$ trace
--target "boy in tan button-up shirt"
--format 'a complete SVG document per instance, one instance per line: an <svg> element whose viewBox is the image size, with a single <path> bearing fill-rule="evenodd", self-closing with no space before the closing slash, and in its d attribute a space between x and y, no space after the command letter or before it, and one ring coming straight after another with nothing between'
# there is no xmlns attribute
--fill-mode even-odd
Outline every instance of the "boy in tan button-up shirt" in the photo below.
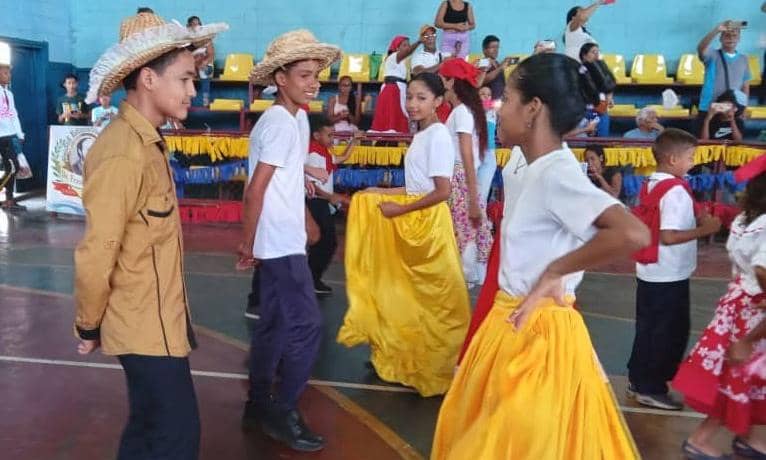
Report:
<svg viewBox="0 0 766 460"><path fill-rule="evenodd" d="M169 117L185 119L195 91L193 81L195 74L194 58L187 45L227 27L220 25L189 31L177 24L167 24L154 14L143 13L123 21L119 47L109 49L96 64L91 74L89 102L112 92L122 83L127 92L127 98L120 106L118 117L100 134L85 160L83 203L87 214L87 229L75 252L75 331L79 339L78 352L86 355L102 345L104 353L117 356L126 373L130 406L130 418L121 439L118 459L194 459L198 457L200 431L198 409L187 356L195 345L183 277L183 250L177 199L163 141L158 129ZM154 39L149 46L141 33L149 27L163 39ZM148 49L137 52L142 45Z"/></svg>

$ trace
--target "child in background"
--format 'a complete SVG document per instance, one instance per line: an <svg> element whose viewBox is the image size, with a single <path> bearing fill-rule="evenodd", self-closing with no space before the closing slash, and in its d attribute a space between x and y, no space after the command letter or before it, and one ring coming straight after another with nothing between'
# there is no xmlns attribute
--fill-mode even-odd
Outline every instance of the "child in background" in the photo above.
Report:
<svg viewBox="0 0 766 460"><path fill-rule="evenodd" d="M686 404L707 416L683 444L682 452L691 458L701 453L710 459L729 458L714 446L713 439L723 426L737 435L733 443L734 452L744 458L766 458L766 443L751 431L753 425L766 424L766 402L762 397L766 392L766 380L743 371L741 364L755 361L766 352L766 344L762 340L766 284L766 157L761 157L737 170L737 179L749 180L742 203L743 212L734 220L726 247L733 265L732 276L727 292L719 301L713 318L673 379L672 385L684 395ZM728 353L735 358L732 362L725 358Z"/></svg>
<svg viewBox="0 0 766 460"><path fill-rule="evenodd" d="M85 101L85 97L78 93L78 89L79 81L77 76L73 74L69 74L63 79L62 86L66 89L66 94L58 98L56 108L56 112L58 116L58 123L66 125L86 125L89 119L88 106Z"/></svg>
<svg viewBox="0 0 766 460"><path fill-rule="evenodd" d="M384 62L384 83L377 98L371 130L381 132L396 132L408 134L410 132L409 119L406 114L405 99L407 84L407 68L404 60L412 54L421 43L420 39L411 45L407 36L400 35L393 38L388 48L388 54Z"/></svg>
<svg viewBox="0 0 766 460"><path fill-rule="evenodd" d="M496 120L497 116L495 107L492 98L491 89L487 86L482 86L479 90L479 95L484 109L487 122L487 148L478 169L477 174L478 187L480 198L483 201L485 208L488 200L493 179L497 169L497 159L495 154Z"/></svg>
<svg viewBox="0 0 766 460"><path fill-rule="evenodd" d="M357 133L347 145L342 155L334 156L329 150L333 144L332 134L333 130L333 122L326 117L322 116L313 119L311 129L311 137L306 166L320 168L327 173L328 177L324 183L315 179L311 179L315 184L315 196L307 198L307 205L312 217L319 227L320 231L320 239L308 248L308 261L313 277L315 293L319 295L327 295L332 293L332 289L321 281L321 277L331 262L337 246L334 217L337 208L350 204L348 197L334 193L333 178L333 173L338 164L342 163L348 159L361 138L361 133Z"/></svg>
<svg viewBox="0 0 766 460"><path fill-rule="evenodd" d="M695 205L690 189L682 179L694 165L694 154L698 139L685 131L669 128L659 135L652 147L658 170L650 176L641 193L641 203L658 202L659 228L650 228L653 236L651 245L643 250L657 248L656 258L636 264L637 283L636 302L636 330L631 357L628 364L629 376L628 396L645 406L667 410L680 410L684 406L669 396L667 383L675 375L686 348L690 330L690 278L697 266L697 239L717 232L722 224L717 218L705 215L698 220L695 216ZM655 186L660 196L652 195Z"/></svg>
<svg viewBox="0 0 766 460"><path fill-rule="evenodd" d="M99 97L100 105L91 111L91 124L96 127L101 128L105 128L109 123L118 113L117 107L111 105L111 95L103 95Z"/></svg>

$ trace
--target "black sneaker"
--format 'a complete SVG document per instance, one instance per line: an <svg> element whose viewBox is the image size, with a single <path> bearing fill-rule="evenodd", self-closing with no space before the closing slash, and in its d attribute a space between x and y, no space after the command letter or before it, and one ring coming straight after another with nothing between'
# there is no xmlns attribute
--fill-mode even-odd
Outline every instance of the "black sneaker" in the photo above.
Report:
<svg viewBox="0 0 766 460"><path fill-rule="evenodd" d="M314 290L316 294L321 295L329 295L333 293L332 288L327 285L320 280L321 279L318 279L314 281Z"/></svg>
<svg viewBox="0 0 766 460"><path fill-rule="evenodd" d="M667 410L678 411L683 409L683 404L674 399L667 394L649 394L635 393L635 401L644 406L662 410Z"/></svg>
<svg viewBox="0 0 766 460"><path fill-rule="evenodd" d="M323 449L325 444L324 438L315 434L309 430L299 413L294 410L289 412L273 413L261 418L261 427L264 433L269 437L290 447L291 449L302 452L315 452Z"/></svg>
<svg viewBox="0 0 766 460"><path fill-rule="evenodd" d="M255 320L259 320L260 319L260 315L258 313L258 305L248 305L244 314L245 317L249 319Z"/></svg>

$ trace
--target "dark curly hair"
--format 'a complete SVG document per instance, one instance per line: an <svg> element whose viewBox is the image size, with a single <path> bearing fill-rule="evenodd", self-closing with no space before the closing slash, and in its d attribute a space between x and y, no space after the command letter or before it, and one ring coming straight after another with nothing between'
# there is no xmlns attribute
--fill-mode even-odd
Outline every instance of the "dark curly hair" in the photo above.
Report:
<svg viewBox="0 0 766 460"><path fill-rule="evenodd" d="M766 172L764 172L749 181L746 187L744 196L742 197L741 204L743 211L745 215L746 225L748 225L766 212Z"/></svg>

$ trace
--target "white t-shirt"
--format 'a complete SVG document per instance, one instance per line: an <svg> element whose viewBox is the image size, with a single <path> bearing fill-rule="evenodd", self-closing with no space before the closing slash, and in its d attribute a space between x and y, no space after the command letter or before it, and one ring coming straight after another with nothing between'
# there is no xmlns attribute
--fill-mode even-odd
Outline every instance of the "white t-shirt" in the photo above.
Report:
<svg viewBox="0 0 766 460"><path fill-rule="evenodd" d="M280 105L273 105L262 114L251 132L249 146L249 165L251 179L258 163L262 162L277 167L266 189L262 210L256 231L253 252L254 257L258 259L271 259L305 253L307 238L305 228L305 202L304 166L307 156L310 130L306 113L300 108L294 117L287 109Z"/></svg>
<svg viewBox="0 0 766 460"><path fill-rule="evenodd" d="M696 268L697 258L697 244L696 239L685 243L667 246L660 243L658 251L658 262L653 264L636 264L636 273L638 278L647 282L674 282L689 279ZM660 201L660 230L676 230L685 231L697 228L693 200L685 189L681 185L670 188ZM649 193L659 181L675 177L669 174L656 172L649 177L648 189Z"/></svg>
<svg viewBox="0 0 766 460"><path fill-rule="evenodd" d="M407 72L406 59L402 60L401 62L397 63L397 53L393 52L385 59L384 66L384 76L389 77L397 77L403 79L407 79Z"/></svg>
<svg viewBox="0 0 766 460"><path fill-rule="evenodd" d="M579 54L583 45L587 43L597 43L590 34L584 31L582 26L578 28L574 31L570 31L568 24L565 29L565 54L570 57L580 62Z"/></svg>
<svg viewBox="0 0 766 460"><path fill-rule="evenodd" d="M416 52L412 55L410 64L412 69L414 69L419 66L423 66L425 68L429 68L434 66L438 64L442 61L442 55L440 51L436 51L432 53L421 49Z"/></svg>
<svg viewBox="0 0 766 460"><path fill-rule="evenodd" d="M726 245L732 265L733 277L740 276L744 290L750 295L759 295L762 291L755 275L754 267L757 266L766 268L766 215L762 215L746 226L744 214L739 214L732 224L729 238Z"/></svg>
<svg viewBox="0 0 766 460"><path fill-rule="evenodd" d="M443 177L451 179L454 168L454 159L453 148L450 134L446 126L440 123L434 123L424 130L416 133L405 155L405 186L407 194L426 194L435 190L434 177Z"/></svg>
<svg viewBox="0 0 766 460"><path fill-rule="evenodd" d="M325 157L318 153L313 151L308 154L306 162L306 166L316 167L319 168L326 169L326 162ZM323 184L318 180L314 178L310 178L308 179L315 183L318 188L325 192L330 194L334 193L333 179L333 172L329 172L329 177L326 183Z"/></svg>
<svg viewBox="0 0 766 460"><path fill-rule="evenodd" d="M473 115L469 109L465 105L461 103L451 111L446 122L446 125L450 132L455 151L455 163L462 163L462 159L458 134L461 133L471 134L472 138L472 149L474 168L477 170L480 164L479 140L475 128L475 123Z"/></svg>
<svg viewBox="0 0 766 460"><path fill-rule="evenodd" d="M513 296L526 296L550 263L580 247L593 237L597 231L593 223L606 209L620 202L592 184L569 149L562 148L537 159L527 166L521 151L515 150L503 171L504 183L507 189L501 233L501 245L499 283L501 289ZM569 274L564 279L566 293L573 294L583 276L583 272Z"/></svg>

